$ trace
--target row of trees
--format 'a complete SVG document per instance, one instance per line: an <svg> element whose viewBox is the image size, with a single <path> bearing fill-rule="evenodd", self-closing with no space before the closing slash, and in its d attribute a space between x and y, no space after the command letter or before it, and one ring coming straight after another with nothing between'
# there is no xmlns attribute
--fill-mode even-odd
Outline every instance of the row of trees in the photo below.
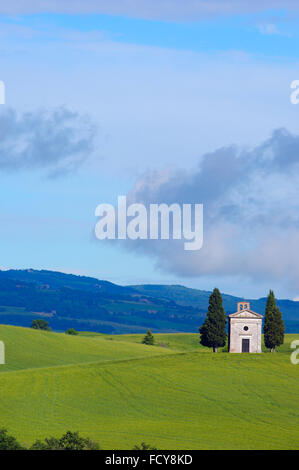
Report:
<svg viewBox="0 0 299 470"><path fill-rule="evenodd" d="M50 437L43 440L44 441L38 440L28 449L21 445L14 436L8 434L7 429L0 429L0 451L5 450L80 450L101 450L99 444L91 439L80 436L78 432L67 431L61 438ZM139 445L137 445L131 450L158 450L148 443L143 442Z"/></svg>
<svg viewBox="0 0 299 470"><path fill-rule="evenodd" d="M36 319L32 321L31 328L34 329L46 331L52 331L52 330L49 324L46 320L42 319ZM64 332L66 333L64 334L72 335L76 335L80 334L73 328L70 328Z"/></svg>
<svg viewBox="0 0 299 470"><path fill-rule="evenodd" d="M226 314L223 307L221 292L216 287L210 297L208 310L205 321L199 330L200 334L200 342L203 346L212 347L214 352L217 352L219 347L225 347L227 336L225 326L226 328ZM280 346L284 341L284 333L285 329L282 314L276 304L274 293L271 289L267 299L264 321L264 345L274 353L276 347Z"/></svg>

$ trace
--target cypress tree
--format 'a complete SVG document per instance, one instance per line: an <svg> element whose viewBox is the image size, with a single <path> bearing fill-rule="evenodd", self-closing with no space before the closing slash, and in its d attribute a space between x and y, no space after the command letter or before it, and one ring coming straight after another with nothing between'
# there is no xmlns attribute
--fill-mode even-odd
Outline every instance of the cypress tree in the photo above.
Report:
<svg viewBox="0 0 299 470"><path fill-rule="evenodd" d="M274 352L276 347L284 343L284 333L285 329L284 324L282 317L282 314L276 304L274 293L271 289L268 296L265 312L264 329L264 340L265 346L273 352Z"/></svg>
<svg viewBox="0 0 299 470"><path fill-rule="evenodd" d="M152 331L148 330L146 335L144 337L142 342L143 344L152 345L154 344L154 337L151 332Z"/></svg>
<svg viewBox="0 0 299 470"><path fill-rule="evenodd" d="M213 352L217 352L219 347L224 347L226 343L226 333L225 329L226 321L226 315L222 303L222 297L220 292L216 287L210 296L209 301L209 305L208 310L204 324L200 327L199 331L201 336L200 339L200 343L204 346L213 347Z"/></svg>

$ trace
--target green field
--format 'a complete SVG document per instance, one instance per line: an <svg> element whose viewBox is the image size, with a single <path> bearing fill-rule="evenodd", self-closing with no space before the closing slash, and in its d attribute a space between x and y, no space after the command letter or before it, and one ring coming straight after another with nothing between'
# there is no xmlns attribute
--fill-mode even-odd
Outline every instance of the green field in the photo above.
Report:
<svg viewBox="0 0 299 470"><path fill-rule="evenodd" d="M162 449L299 449L299 367L290 363L290 340L299 339L299 335L287 335L283 346L274 354L229 354L221 351L216 355L198 344L198 334L158 334L154 336L159 346L150 347L140 344L142 336L136 335L112 336L84 333L76 337L9 326L0 326L0 338L6 345L6 365L0 365L0 427L5 427L25 445L30 445L34 440L51 435L58 436L68 430L77 431L97 441L103 449L132 449L135 444L145 441Z"/></svg>

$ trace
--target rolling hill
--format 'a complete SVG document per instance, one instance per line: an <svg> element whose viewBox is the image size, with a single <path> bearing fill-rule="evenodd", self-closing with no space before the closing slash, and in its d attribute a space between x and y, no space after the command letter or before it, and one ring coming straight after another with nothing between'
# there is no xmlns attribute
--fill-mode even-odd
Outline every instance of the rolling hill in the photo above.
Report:
<svg viewBox="0 0 299 470"><path fill-rule="evenodd" d="M101 363L120 360L127 360L151 356L161 354L168 354L172 352L166 349L150 348L146 348L141 344L127 341L124 343L120 342L115 344L104 335L74 337L70 335L62 334L31 329L4 325L0 325L0 338L5 344L6 364L1 366L1 372L36 368L43 367L62 366L71 364L90 363L94 362Z"/></svg>
<svg viewBox="0 0 299 470"><path fill-rule="evenodd" d="M274 354L267 353L257 355L214 353L198 344L198 334L155 334L157 346L147 346L140 344L142 336L138 335L111 336L88 332L76 337L9 326L0 326L0 340L5 341L7 366L0 366L0 404L1 424L19 439L22 444L28 446L37 439L52 435L59 436L68 430L78 431L83 435L98 441L103 449L132 449L134 445L144 441L163 449L298 449L299 435L299 408L297 388L299 368L290 363L290 341L299 336L287 335L285 344Z"/></svg>

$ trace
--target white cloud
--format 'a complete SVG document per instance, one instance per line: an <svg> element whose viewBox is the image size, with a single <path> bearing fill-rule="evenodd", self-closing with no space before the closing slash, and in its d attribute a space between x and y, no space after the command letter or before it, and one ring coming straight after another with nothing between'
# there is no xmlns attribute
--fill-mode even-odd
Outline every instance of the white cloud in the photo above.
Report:
<svg viewBox="0 0 299 470"><path fill-rule="evenodd" d="M177 203L204 203L204 244L202 250L195 252L185 252L182 241L144 240L121 242L127 248L147 255L155 259L158 267L166 272L186 277L211 276L234 277L243 277L255 282L270 280L286 282L298 291L299 285L299 264L298 260L299 228L298 202L299 198L299 137L281 129L274 132L270 139L249 151L235 147L221 148L203 157L200 165L192 170L174 170L165 181L165 174L159 180L159 173L146 173L128 195L129 202L141 202L147 205L153 203Z"/></svg>
<svg viewBox="0 0 299 470"><path fill-rule="evenodd" d="M0 171L12 172L31 169L45 169L53 176L76 169L91 153L95 131L94 126L89 119L65 108L59 108L52 110L37 110L18 115L12 108L5 108L0 115Z"/></svg>
<svg viewBox="0 0 299 470"><path fill-rule="evenodd" d="M257 27L258 31L262 34L265 35L274 36L272 35L282 36L291 37L291 34L289 33L280 31L277 26L273 23L260 23Z"/></svg>
<svg viewBox="0 0 299 470"><path fill-rule="evenodd" d="M258 25L258 29L262 35L279 35L281 34L276 25L275 24L265 23L264 24L260 24Z"/></svg>

